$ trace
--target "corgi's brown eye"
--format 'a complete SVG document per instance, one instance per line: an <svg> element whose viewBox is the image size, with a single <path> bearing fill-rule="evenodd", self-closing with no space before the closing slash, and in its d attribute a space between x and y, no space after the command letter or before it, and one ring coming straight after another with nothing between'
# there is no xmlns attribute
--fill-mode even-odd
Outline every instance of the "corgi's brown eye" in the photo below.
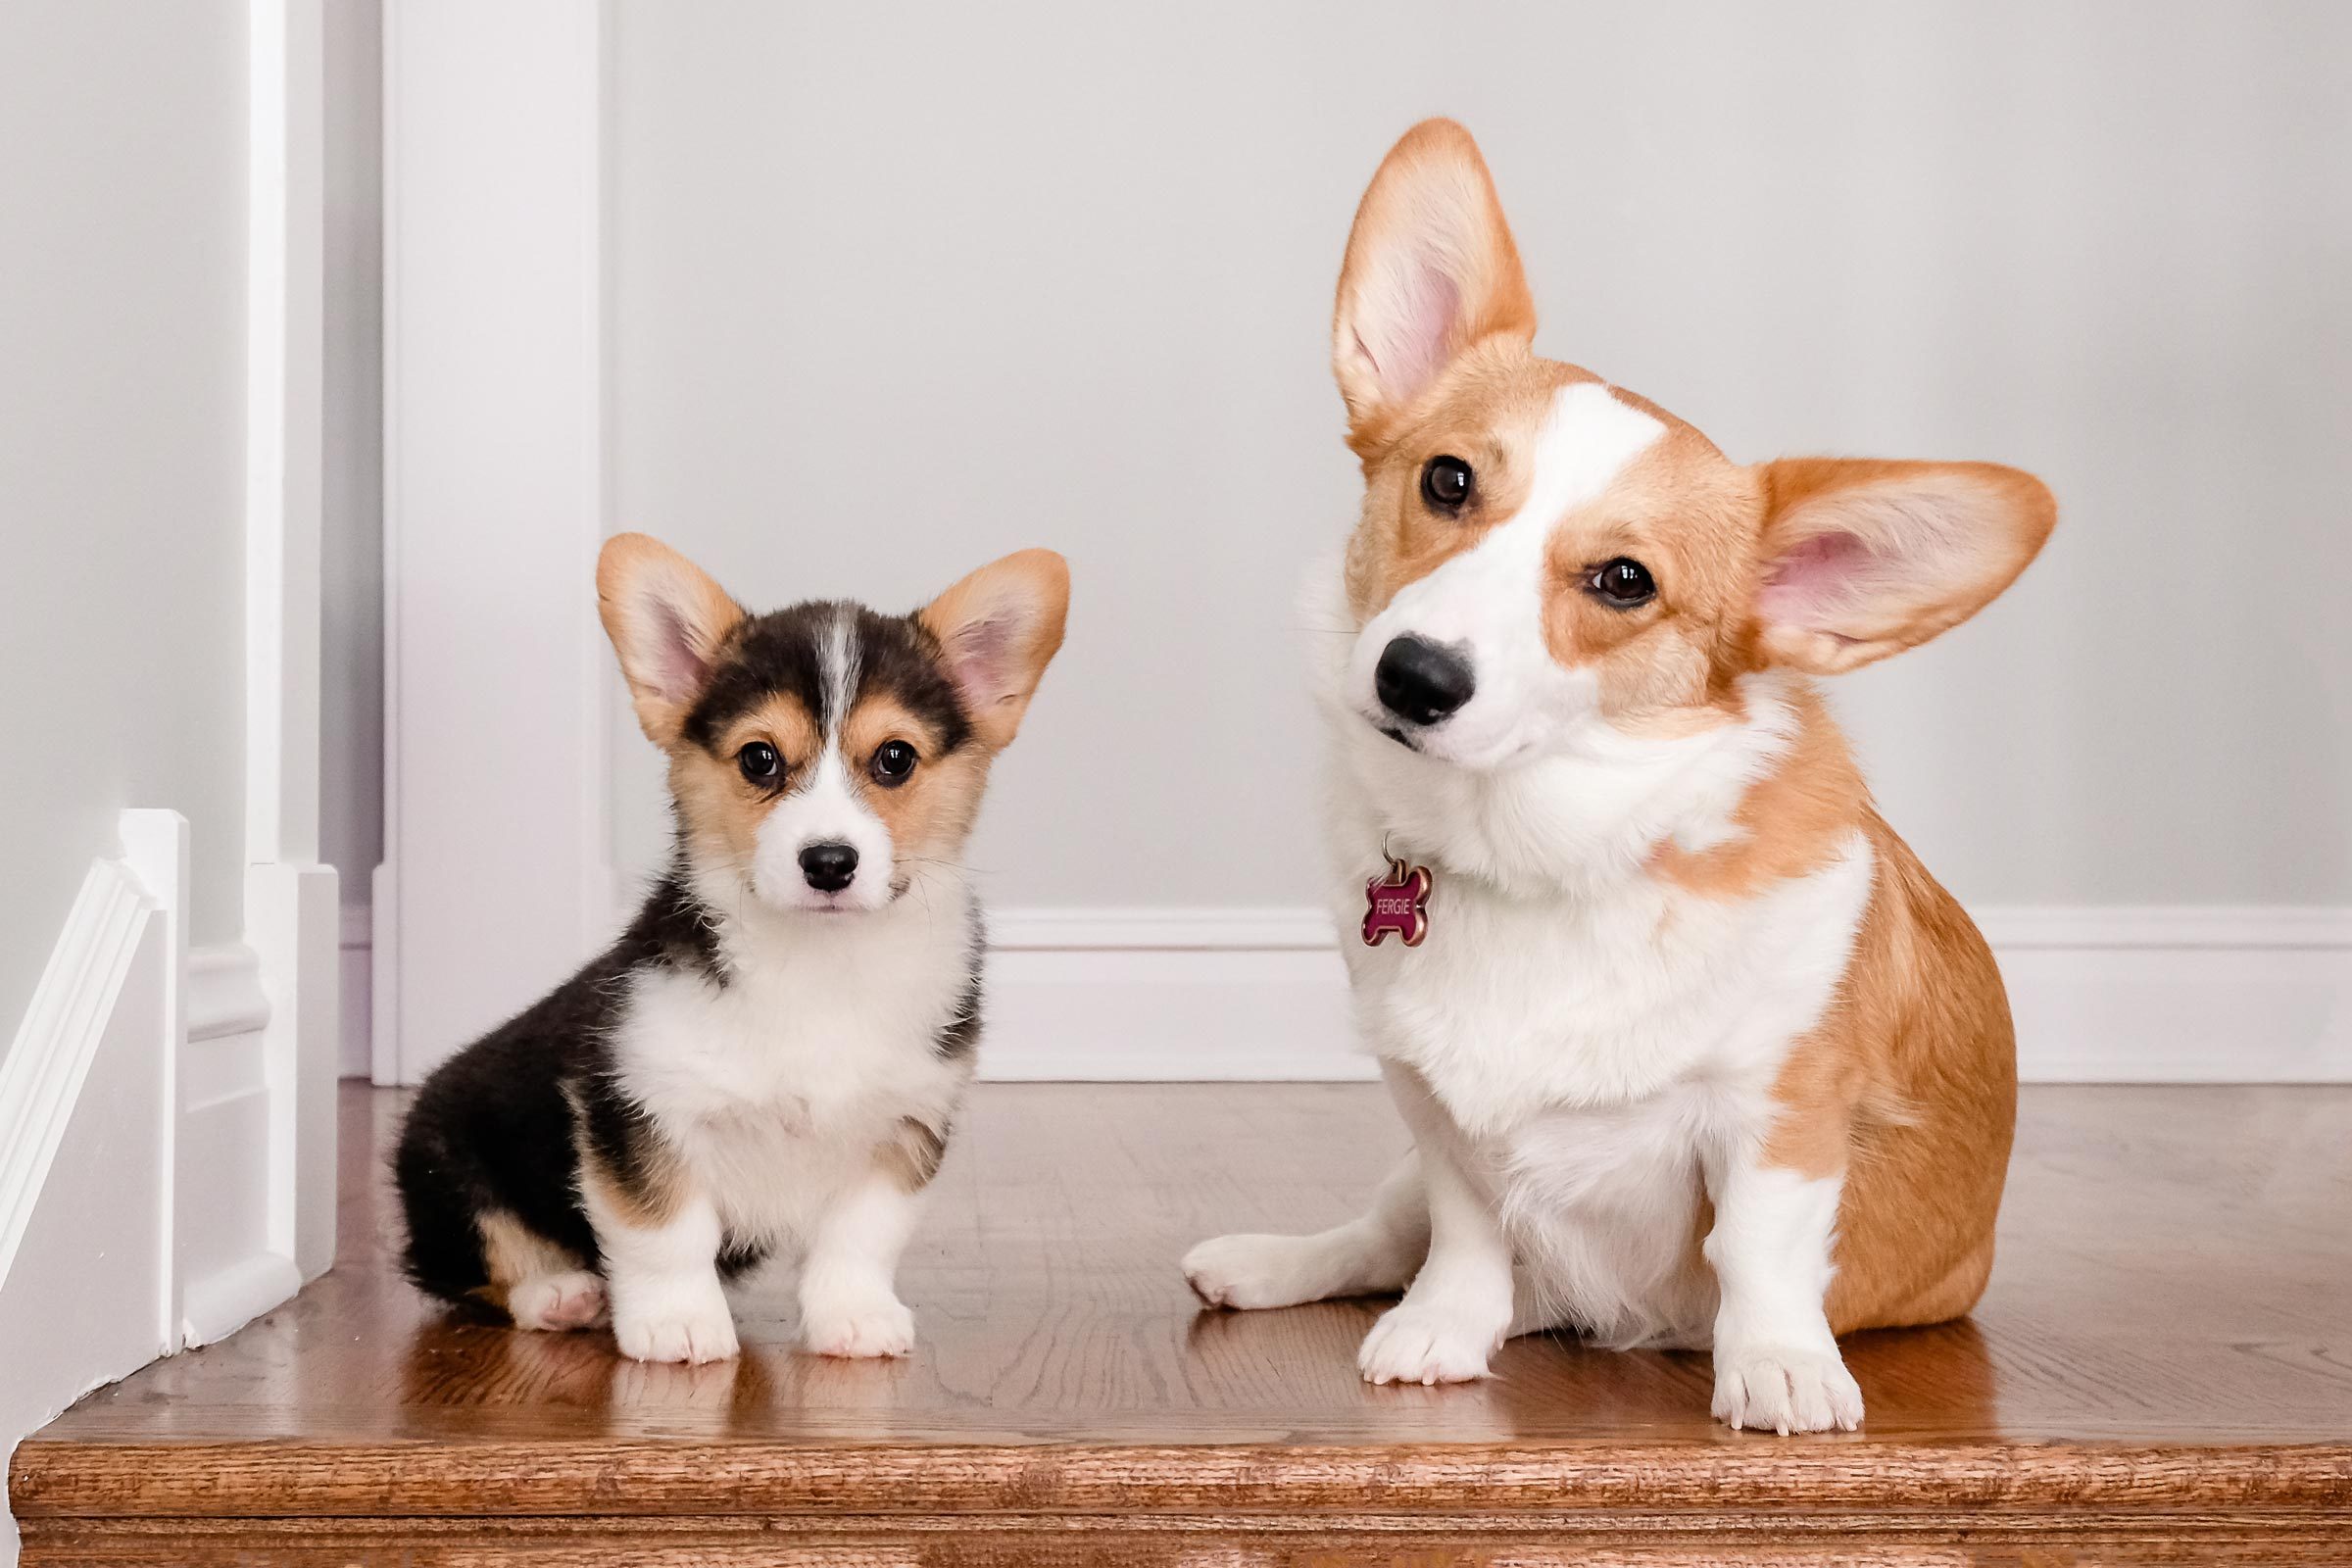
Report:
<svg viewBox="0 0 2352 1568"><path fill-rule="evenodd" d="M739 768L746 779L757 784L767 785L777 782L783 774L782 759L773 747L763 742L753 742L744 746L736 755Z"/></svg>
<svg viewBox="0 0 2352 1568"><path fill-rule="evenodd" d="M1421 482L1422 495L1429 506L1442 511L1458 510L1469 498L1473 484L1473 473L1468 464L1453 456L1441 456L1432 459L1424 467Z"/></svg>
<svg viewBox="0 0 2352 1568"><path fill-rule="evenodd" d="M1646 567L1630 558L1616 558L1594 569L1588 583L1589 590L1614 608L1626 609L1635 608L1654 598L1656 590L1653 578Z"/></svg>
<svg viewBox="0 0 2352 1568"><path fill-rule="evenodd" d="M875 779L887 786L894 786L903 782L912 773L919 757L911 744L899 740L892 740L879 747L871 760L870 770Z"/></svg>

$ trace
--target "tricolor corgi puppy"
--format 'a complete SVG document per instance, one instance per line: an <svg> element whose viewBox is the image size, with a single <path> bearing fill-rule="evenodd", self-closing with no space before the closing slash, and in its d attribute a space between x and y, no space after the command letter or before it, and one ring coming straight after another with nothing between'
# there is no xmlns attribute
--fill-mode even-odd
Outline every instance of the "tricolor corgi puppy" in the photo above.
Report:
<svg viewBox="0 0 2352 1568"><path fill-rule="evenodd" d="M1535 310L1489 173L1469 134L1442 120L1415 127L1386 158L1357 212L1338 290L1334 361L1366 488L1360 522L1317 605L1334 635L1318 675L1333 762L1328 824L1356 1013L1416 1146L1363 1217L1317 1236L1227 1236L1195 1249L1185 1272L1209 1302L1248 1308L1403 1290L1361 1346L1361 1374L1374 1383L1475 1380L1505 1337L1558 1326L1612 1346L1712 1348L1715 1414L1736 1428L1854 1429L1864 1409L1836 1339L1858 1328L1936 1322L1968 1311L1986 1283L2014 1116L2014 1040L2002 983L1980 934L1882 818L1811 680L1913 647L1967 618L2019 575L2053 526L2053 500L2029 474L1982 464L1795 459L1743 467L1651 401L1531 352ZM1410 924L1409 892L1424 893L1416 944L1384 939Z"/></svg>
<svg viewBox="0 0 2352 1568"><path fill-rule="evenodd" d="M1009 743L1063 632L1068 575L1058 555L1029 550L974 572L915 614L892 617L850 603L811 603L754 616L671 549L639 534L607 543L597 571L601 610L646 735L666 753L676 830L672 862L619 941L549 996L447 1061L421 1087L395 1156L414 1282L438 1297L495 1304L523 1329L584 1329L610 1317L621 1352L639 1360L702 1362L733 1356L738 1341L721 1283L779 1251L798 1259L801 1327L808 1349L840 1356L901 1355L912 1348L912 1317L894 1292L894 1272L971 1072L980 1025L981 916L960 858L994 756Z"/></svg>

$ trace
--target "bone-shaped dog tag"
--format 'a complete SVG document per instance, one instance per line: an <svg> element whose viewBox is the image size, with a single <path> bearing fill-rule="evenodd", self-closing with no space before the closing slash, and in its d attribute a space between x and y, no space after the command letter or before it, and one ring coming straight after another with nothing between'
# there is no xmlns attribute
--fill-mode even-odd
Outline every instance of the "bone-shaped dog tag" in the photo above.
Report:
<svg viewBox="0 0 2352 1568"><path fill-rule="evenodd" d="M1430 930L1426 904L1434 888L1434 876L1426 866L1409 866L1392 855L1387 875L1369 880L1366 885L1368 909L1362 924L1362 939L1367 946L1377 947L1392 931L1400 936L1405 947L1418 947Z"/></svg>

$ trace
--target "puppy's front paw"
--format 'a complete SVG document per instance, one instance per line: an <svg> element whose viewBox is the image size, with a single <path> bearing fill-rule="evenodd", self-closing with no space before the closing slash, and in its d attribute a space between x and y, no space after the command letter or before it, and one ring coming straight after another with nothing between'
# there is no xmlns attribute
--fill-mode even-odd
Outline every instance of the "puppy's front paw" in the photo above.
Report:
<svg viewBox="0 0 2352 1568"><path fill-rule="evenodd" d="M911 1351L915 1340L911 1310L887 1292L868 1297L803 1304L804 1345L811 1353L828 1356L858 1358L905 1356Z"/></svg>
<svg viewBox="0 0 2352 1568"><path fill-rule="evenodd" d="M1315 1298L1301 1288L1302 1250L1312 1245L1311 1238L1245 1234L1219 1237L1199 1244L1187 1253L1180 1264L1190 1286L1207 1304L1243 1309L1288 1306Z"/></svg>
<svg viewBox="0 0 2352 1568"><path fill-rule="evenodd" d="M1359 1368L1364 1379L1375 1384L1434 1384L1472 1381L1488 1376L1488 1357L1500 1346L1503 1332L1453 1312L1406 1301L1385 1313L1369 1332L1359 1350Z"/></svg>
<svg viewBox="0 0 2352 1568"><path fill-rule="evenodd" d="M1735 1429L1793 1433L1858 1429L1864 1413L1860 1390L1837 1353L1770 1346L1717 1350L1712 1413Z"/></svg>
<svg viewBox="0 0 2352 1568"><path fill-rule="evenodd" d="M614 1334L621 1353L634 1360L698 1364L730 1359L738 1353L738 1340L730 1311L715 1280L704 1291L663 1293L648 1302L617 1302L614 1313Z"/></svg>

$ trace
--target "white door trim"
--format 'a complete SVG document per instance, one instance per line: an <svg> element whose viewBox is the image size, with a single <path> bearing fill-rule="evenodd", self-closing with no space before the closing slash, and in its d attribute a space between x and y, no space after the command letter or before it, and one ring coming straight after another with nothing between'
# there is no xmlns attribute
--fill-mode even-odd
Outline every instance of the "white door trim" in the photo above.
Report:
<svg viewBox="0 0 2352 1568"><path fill-rule="evenodd" d="M281 1261L272 1278L303 1280L325 1270L333 1257L337 1051L335 873L318 862L323 290L323 0L248 0L249 99L247 367L245 944L258 961L254 980L267 1004L256 1038L267 1148L267 1250Z"/></svg>
<svg viewBox="0 0 2352 1568"><path fill-rule="evenodd" d="M603 649L589 574L604 519L603 7L574 0L388 0L384 48L386 848L374 886L373 1074L379 1082L412 1081L440 1054L535 997L604 938L607 857Z"/></svg>

